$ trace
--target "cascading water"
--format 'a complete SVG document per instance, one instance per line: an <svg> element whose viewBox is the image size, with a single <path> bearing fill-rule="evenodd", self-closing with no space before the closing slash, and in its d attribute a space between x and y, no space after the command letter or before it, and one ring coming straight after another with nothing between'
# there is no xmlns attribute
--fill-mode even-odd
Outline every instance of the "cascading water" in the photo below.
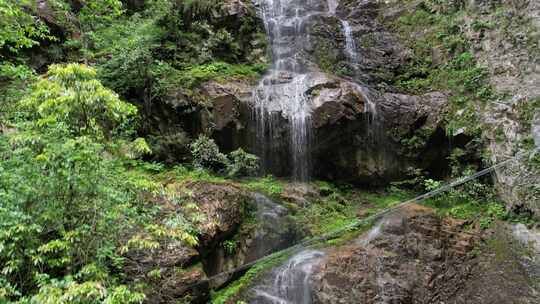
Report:
<svg viewBox="0 0 540 304"><path fill-rule="evenodd" d="M312 288L310 282L310 278L314 268L321 260L325 255L323 252L314 250L306 250L299 253L287 261L287 263L275 270L272 274L271 280L266 284L262 284L254 288L254 295L250 303L255 304L310 304L312 301Z"/></svg>
<svg viewBox="0 0 540 304"><path fill-rule="evenodd" d="M351 27L349 22L345 20L341 20L342 25L346 41L345 52L348 58L351 62L352 63L357 63L358 59L358 54L357 50L356 43L353 36Z"/></svg>
<svg viewBox="0 0 540 304"><path fill-rule="evenodd" d="M336 0L327 0L328 10L329 14L331 15L335 15L336 13L337 8L339 5L338 1Z"/></svg>
<svg viewBox="0 0 540 304"><path fill-rule="evenodd" d="M293 0L256 0L268 35L271 48L272 62L271 68L253 93L253 116L256 126L256 149L262 161L263 173L273 173L278 170L283 176L285 169L294 180L302 182L309 180L311 166L310 162L311 156L312 129L311 114L312 108L306 95L309 88L309 73L312 69L304 51L304 44L309 44L309 36L306 27L307 20L318 15L335 16L339 4L337 0L318 1L314 0L307 1ZM346 40L345 52L351 63L356 64L358 59L358 54L352 29L348 21L340 20ZM288 137L288 145L283 142L284 135ZM287 125L284 131L283 119L287 120Z"/></svg>
<svg viewBox="0 0 540 304"><path fill-rule="evenodd" d="M290 217L288 209L275 202L265 195L258 193L253 193L250 207L254 207L253 217L257 219L257 224L251 227L249 234L241 234L245 237L245 241L235 242L236 246L234 252L229 252L222 246L218 247L207 254L205 264L205 270L210 275L214 275L228 271L241 265L255 261L272 253L289 247L297 243L302 238L303 233ZM213 286L221 286L236 276L235 272L228 275L222 275L212 281Z"/></svg>
<svg viewBox="0 0 540 304"><path fill-rule="evenodd" d="M254 116L257 126L257 147L263 163L263 167L265 171L274 166L281 166L278 151L273 151L271 147L281 140L279 130L279 121L283 116L288 122L288 130L292 169L291 176L298 181L305 181L309 180L310 162L310 152L311 108L305 95L307 89L306 78L306 67L301 54L299 39L307 37L307 33L303 25L304 19L314 12L305 9L300 1L276 0L259 0L261 13L270 42L272 55L272 66L270 71L262 80L254 93Z"/></svg>
<svg viewBox="0 0 540 304"><path fill-rule="evenodd" d="M311 106L305 93L308 89L310 68L302 54L302 41L310 38L304 26L305 21L312 16L321 15L327 17L336 17L336 11L339 5L338 0L317 1L313 0L302 1L298 0L258 0L258 2L270 41L273 61L271 71L263 78L254 94L254 116L257 126L258 146L263 163L267 167L275 164L276 151L272 151L272 143L280 140L280 131L279 124L281 116L287 118L292 158L292 178L305 182L309 176L309 170L311 118ZM325 252L313 250L304 250L291 258L282 266L273 270L267 277L250 290L249 304L312 304L312 294L311 277L315 268L325 256ZM345 53L352 64L358 64L358 52L352 28L348 21L338 18L341 23L345 41ZM363 95L365 102L365 112L369 114L367 138L375 137L370 132L374 118L377 113L376 108L367 89L351 82L355 89ZM363 241L367 242L376 237L380 230L380 226Z"/></svg>

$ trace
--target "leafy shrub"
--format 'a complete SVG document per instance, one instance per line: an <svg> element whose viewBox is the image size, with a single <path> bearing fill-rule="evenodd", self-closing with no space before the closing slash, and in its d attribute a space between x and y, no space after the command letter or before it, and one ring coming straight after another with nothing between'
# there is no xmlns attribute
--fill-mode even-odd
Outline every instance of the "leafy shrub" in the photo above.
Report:
<svg viewBox="0 0 540 304"><path fill-rule="evenodd" d="M200 135L198 139L196 140L190 145L193 158L193 163L195 167L200 168L206 168L211 169L217 171L224 168L228 164L228 160L225 154L221 153L217 145L214 140L204 135Z"/></svg>
<svg viewBox="0 0 540 304"><path fill-rule="evenodd" d="M252 78L257 76L264 72L267 66L263 64L246 65L242 64L236 64L236 65L223 62L212 62L214 63L194 66L182 71L179 75L179 82L189 88L192 88L201 83L213 79L220 80L229 77L239 77Z"/></svg>
<svg viewBox="0 0 540 304"><path fill-rule="evenodd" d="M120 231L128 231L137 219L135 204L138 198L129 179L125 178L124 171L116 161L103 158L104 146L93 142L87 136L71 139L53 137L48 134L42 134L42 147L38 149L32 148L32 141L20 142L15 146L11 145L4 136L0 136L0 198L0 248L1 281L7 282L7 289L0 290L3 297L14 298L21 295L32 294L37 286L41 286L39 293L45 298L54 296L47 291L79 292L91 286L79 280L63 287L54 286L54 281L63 278L56 275L76 274L83 265L94 263L106 274L109 268L120 267L122 259L115 248L120 241ZM98 280L104 283L109 279L106 275ZM53 289L42 289L47 286Z"/></svg>
<svg viewBox="0 0 540 304"><path fill-rule="evenodd" d="M257 171L259 167L259 158L256 156L248 153L240 148L234 151L229 154L229 161L227 165L227 175L231 177L246 176L254 175Z"/></svg>
<svg viewBox="0 0 540 304"><path fill-rule="evenodd" d="M15 53L22 49L29 48L33 46L38 45L40 40L54 40L54 37L49 35L49 30L45 23L38 18L36 18L29 13L28 6L32 7L31 1L23 0L24 1L2 0L0 3L0 50L5 48Z"/></svg>
<svg viewBox="0 0 540 304"><path fill-rule="evenodd" d="M424 186L426 191L434 191L438 189L442 186L442 182L433 180L434 179L428 179L424 180Z"/></svg>
<svg viewBox="0 0 540 304"><path fill-rule="evenodd" d="M30 303L55 304L95 304L99 303L110 304L141 304L145 298L144 294L130 291L127 287L123 285L108 289L99 282L95 281L88 281L83 283L79 283L72 277L69 276L61 280L55 280L40 287L39 293L32 297Z"/></svg>
<svg viewBox="0 0 540 304"><path fill-rule="evenodd" d="M97 75L95 70L86 66L78 64L70 64L66 65L51 65L47 77L40 80L31 94L23 103L31 113L35 113L38 127L50 127L55 128L62 127L75 136L89 135L95 138L109 138L114 134L119 132L137 113L137 109L132 105L121 101L116 93L106 88L96 79Z"/></svg>

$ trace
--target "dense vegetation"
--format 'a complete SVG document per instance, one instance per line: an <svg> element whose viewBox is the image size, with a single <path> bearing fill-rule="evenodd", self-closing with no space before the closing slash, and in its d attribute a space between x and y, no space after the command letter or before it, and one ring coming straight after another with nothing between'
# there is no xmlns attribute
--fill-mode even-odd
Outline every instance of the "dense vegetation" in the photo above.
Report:
<svg viewBox="0 0 540 304"><path fill-rule="evenodd" d="M169 212L155 202L164 201L196 210L196 203L183 201L165 185L164 180L192 180L216 183L232 183L244 190L263 192L280 200L288 183L270 177L243 179L258 171L258 158L240 149L225 154L207 134L186 134L181 127L166 136L155 129L153 110L173 98L181 95L180 107L186 114L208 106L197 86L208 80L254 80L266 69L265 40L259 21L249 16L231 18L222 13L222 0L152 0L146 1L54 0L50 1L0 0L0 303L143 303L146 288L130 283L124 271L127 254L134 250L157 248L162 239L178 241L195 248L200 241L196 224L201 218L197 212ZM420 94L431 88L454 90L453 107L466 109L461 118L449 121L449 133L475 119L474 100L484 101L495 94L486 81L485 71L477 66L459 30L458 12L452 11L434 16L422 9L404 16L394 25L398 31L412 32L421 27L433 29L418 41L414 59L393 85L401 91ZM413 178L378 193L367 193L347 186L321 182L312 183L318 194L308 206L287 205L293 219L303 227L308 235L319 235L342 227L421 192L438 188L442 185L418 172ZM527 220L508 215L487 184L473 183L466 188L427 202L443 214L477 223L484 229L498 219ZM188 155L182 165L170 166L154 161L170 140L180 144ZM461 162L469 156L457 148L450 159L453 177L463 176L478 168ZM236 284L216 295L217 302L236 293L269 264L257 266ZM426 54L434 44L442 45L448 61L433 68ZM477 136L481 129L467 129L468 135ZM423 138L411 138L407 145Z"/></svg>
<svg viewBox="0 0 540 304"><path fill-rule="evenodd" d="M0 0L0 181L0 302L41 303L141 303L145 296L122 283L124 254L133 248L153 248L152 237L178 239L192 245L197 243L196 234L187 218L158 222L159 207L149 204L149 196L168 196L162 186L149 177L148 172L160 171L162 166L140 161L153 153L146 140L137 136L144 128L145 120L141 119L155 102L159 102L173 89L183 91L187 96L197 95L192 89L202 81L234 77L252 78L265 69L259 58L249 58L255 21L249 18L225 22L219 18L220 1L145 1L143 5L130 1L48 1L44 2ZM232 176L251 174L256 168L257 158L239 150L227 157L219 152L212 140L202 137L192 145L195 166L206 166ZM140 239L141 231L148 237Z"/></svg>

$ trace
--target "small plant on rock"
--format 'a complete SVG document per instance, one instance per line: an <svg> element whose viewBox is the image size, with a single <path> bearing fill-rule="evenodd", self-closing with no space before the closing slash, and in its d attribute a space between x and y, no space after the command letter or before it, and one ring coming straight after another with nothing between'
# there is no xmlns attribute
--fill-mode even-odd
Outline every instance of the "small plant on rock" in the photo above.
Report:
<svg viewBox="0 0 540 304"><path fill-rule="evenodd" d="M237 244L236 241L232 240L227 240L223 242L223 247L226 253L226 254L230 255L234 254L237 248Z"/></svg>

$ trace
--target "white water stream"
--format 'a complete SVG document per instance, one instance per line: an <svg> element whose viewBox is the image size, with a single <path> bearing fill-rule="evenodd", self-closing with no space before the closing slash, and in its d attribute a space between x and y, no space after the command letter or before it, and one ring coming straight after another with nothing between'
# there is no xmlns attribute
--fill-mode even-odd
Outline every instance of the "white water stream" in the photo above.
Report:
<svg viewBox="0 0 540 304"><path fill-rule="evenodd" d="M346 41L345 52L350 62L354 64L358 62L358 55L357 48L355 40L353 36L353 33L349 22L345 20L341 20L341 22L343 29Z"/></svg>
<svg viewBox="0 0 540 304"><path fill-rule="evenodd" d="M278 268L272 273L273 279L269 284L258 286L254 289L255 297L249 302L252 304L309 304L312 302L312 289L310 279L312 273L315 266L325 255L323 252L314 250L305 250L292 257L282 266Z"/></svg>
<svg viewBox="0 0 540 304"><path fill-rule="evenodd" d="M309 179L310 164L311 108L305 95L307 89L306 78L306 67L301 54L301 46L298 39L307 37L304 21L312 12L306 9L301 1L277 0L260 0L259 4L267 33L270 41L272 56L272 66L269 72L261 81L253 96L254 106L254 115L257 126L257 142L264 169L274 166L281 166L279 155L270 148L275 146L277 141L283 140L276 130L280 129L279 123L284 117L288 122L287 128L289 137L291 174L294 180L303 182Z"/></svg>
<svg viewBox="0 0 540 304"><path fill-rule="evenodd" d="M314 16L323 14L335 16L339 4L337 0L327 0L326 5L322 5L321 0L256 0L264 23L271 47L272 63L271 68L253 93L253 115L256 126L256 148L262 160L262 170L269 174L271 168L289 167L290 175L295 181L305 182L309 180L311 168L311 151L310 146L312 141L311 126L311 107L305 93L309 88L307 81L309 69L305 56L302 52L305 43L310 41L305 21ZM357 63L358 53L351 26L347 20L340 20L346 43L344 52L351 63ZM288 145L289 151L284 151L283 140L283 136L288 136ZM287 122L287 126L280 125L284 118ZM288 160L283 160L285 154L290 156Z"/></svg>

